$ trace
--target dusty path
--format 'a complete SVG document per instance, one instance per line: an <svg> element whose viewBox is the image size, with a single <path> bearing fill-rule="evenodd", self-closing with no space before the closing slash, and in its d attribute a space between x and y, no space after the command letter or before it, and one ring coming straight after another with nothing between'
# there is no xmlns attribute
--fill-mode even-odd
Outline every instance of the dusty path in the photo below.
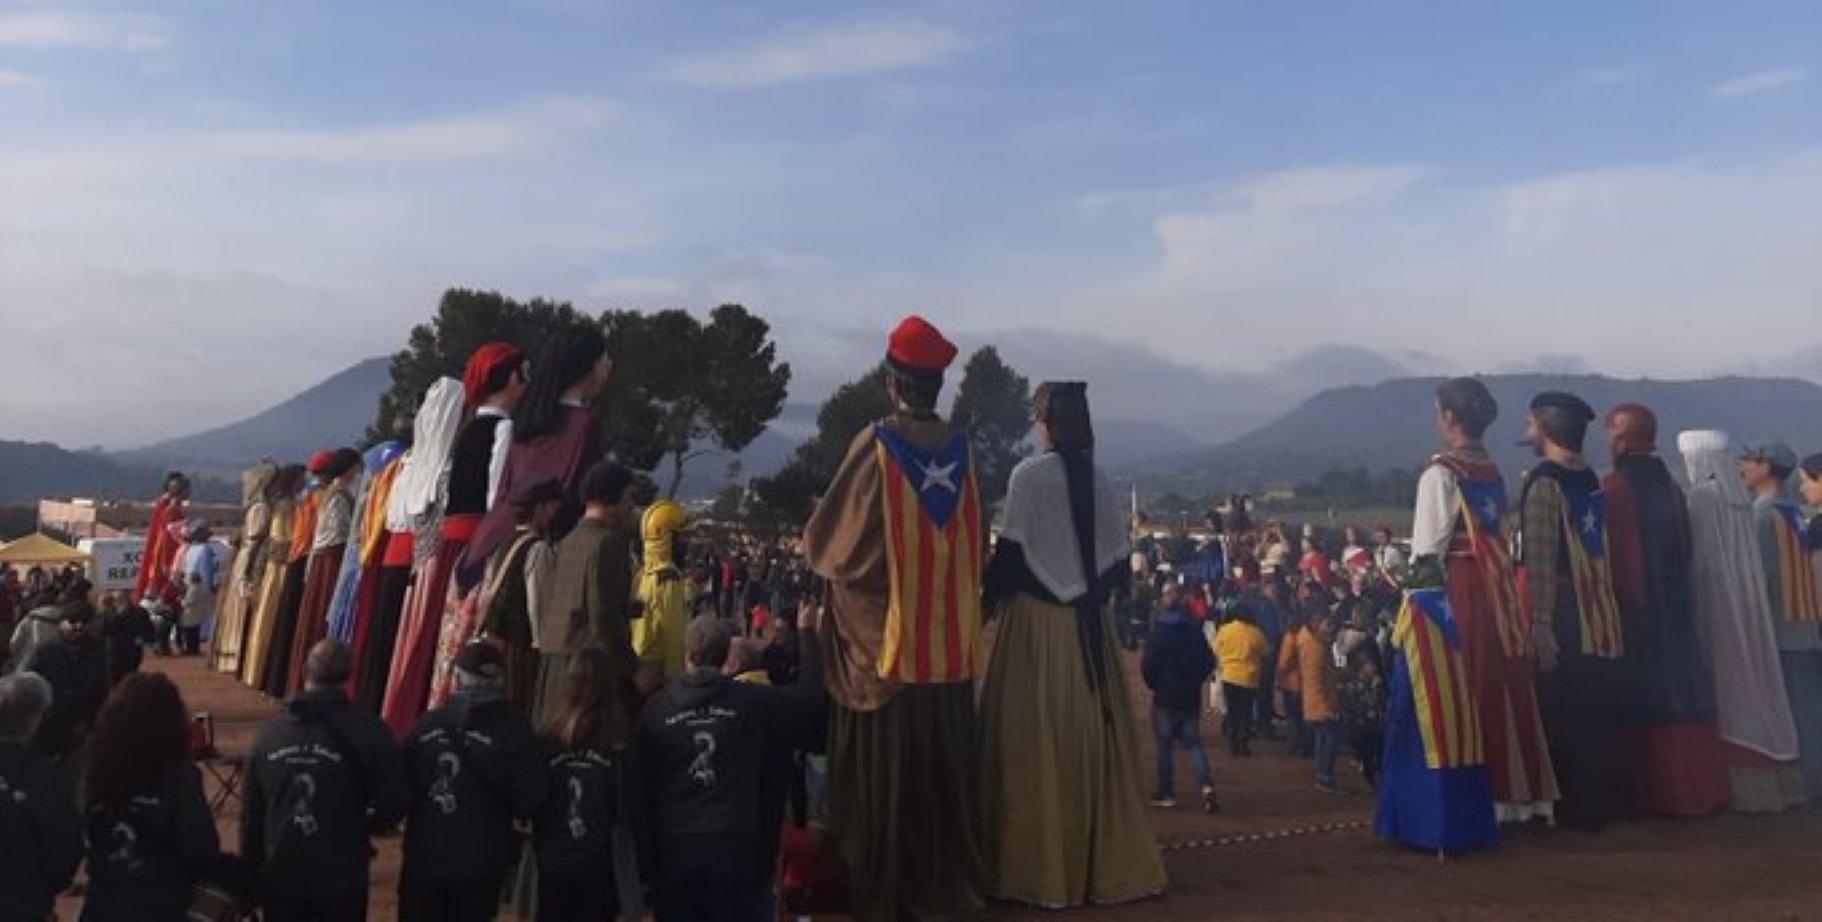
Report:
<svg viewBox="0 0 1822 922"><path fill-rule="evenodd" d="M1131 906L1094 908L1068 915L1101 919L1322 919L1375 917L1409 919L1541 919L1659 920L1822 919L1822 816L1809 812L1767 817L1728 816L1696 822L1653 821L1620 826L1600 835L1540 831L1519 833L1493 852L1447 860L1386 845L1362 828L1272 835L1370 821L1372 798L1356 780L1356 797L1334 798L1314 792L1307 762L1285 755L1283 744L1266 742L1255 758L1240 760L1214 752L1225 812L1212 818L1186 808L1155 813L1173 885L1167 898ZM224 676L204 672L198 659L153 659L147 665L176 677L193 709L213 712L222 749L244 752L259 721L275 712L274 705ZM373 919L391 919L398 860L398 841L383 841L374 872ZM225 845L235 847L235 811L220 820ZM1001 906L998 918L1044 918L1044 914ZM1178 767L1179 782L1188 793L1186 766ZM1150 744L1147 732L1144 757L1150 776ZM1207 846L1220 839L1244 841Z"/></svg>

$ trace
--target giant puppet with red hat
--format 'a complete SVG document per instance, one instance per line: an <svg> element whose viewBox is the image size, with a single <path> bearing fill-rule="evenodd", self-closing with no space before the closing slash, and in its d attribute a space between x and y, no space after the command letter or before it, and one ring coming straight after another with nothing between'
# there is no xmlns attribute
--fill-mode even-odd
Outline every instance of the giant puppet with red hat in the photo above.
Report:
<svg viewBox="0 0 1822 922"><path fill-rule="evenodd" d="M856 916L900 917L913 910L950 916L974 913L984 904L985 872L973 808L978 777L973 692L982 665L980 649L984 516L967 434L943 420L936 410L946 372L957 356L957 347L926 319L911 315L888 336L885 357L893 412L857 436L804 531L807 563L827 584L823 649L829 652L826 680L830 697L830 827L850 872ZM918 785L895 785L900 778L919 778ZM890 838L893 849L875 847Z"/></svg>
<svg viewBox="0 0 1822 922"><path fill-rule="evenodd" d="M434 550L422 563L406 597L382 714L401 739L439 687L447 689L454 654L466 640L460 590L449 591L458 565L491 505L514 442L512 415L527 387L530 372L524 352L514 344L495 341L479 346L466 363L461 382L463 423L439 445L413 447L440 462L421 468L406 499L415 519L431 509L441 511ZM436 473L447 469L447 479L437 478Z"/></svg>

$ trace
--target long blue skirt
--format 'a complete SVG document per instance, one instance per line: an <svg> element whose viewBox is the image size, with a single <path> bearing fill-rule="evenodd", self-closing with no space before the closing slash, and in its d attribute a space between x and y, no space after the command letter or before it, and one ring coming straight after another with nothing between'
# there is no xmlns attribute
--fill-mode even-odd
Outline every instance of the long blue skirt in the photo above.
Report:
<svg viewBox="0 0 1822 922"><path fill-rule="evenodd" d="M1427 767L1408 666L1402 653L1394 651L1389 672L1389 697L1384 756L1374 828L1377 835L1401 844L1430 851L1456 853L1494 846L1499 838L1489 773L1484 765L1434 771Z"/></svg>

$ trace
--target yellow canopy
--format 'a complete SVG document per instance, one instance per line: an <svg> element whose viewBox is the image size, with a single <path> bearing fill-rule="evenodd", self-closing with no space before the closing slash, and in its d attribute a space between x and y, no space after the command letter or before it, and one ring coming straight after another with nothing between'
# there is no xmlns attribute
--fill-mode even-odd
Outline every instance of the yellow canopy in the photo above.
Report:
<svg viewBox="0 0 1822 922"><path fill-rule="evenodd" d="M59 564L88 561L89 556L78 549L61 543L41 533L35 533L0 546L0 563L25 564Z"/></svg>

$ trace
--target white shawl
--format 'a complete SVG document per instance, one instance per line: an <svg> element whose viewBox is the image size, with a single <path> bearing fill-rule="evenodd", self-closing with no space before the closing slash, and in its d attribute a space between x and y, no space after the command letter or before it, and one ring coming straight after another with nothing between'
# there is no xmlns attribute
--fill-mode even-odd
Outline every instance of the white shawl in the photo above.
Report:
<svg viewBox="0 0 1822 922"><path fill-rule="evenodd" d="M408 528L414 519L427 513L440 501L446 471L449 465L456 435L463 419L464 394L461 382L444 376L430 387L414 421L414 436L408 459L399 474L389 499L386 516L388 527L402 526Z"/></svg>
<svg viewBox="0 0 1822 922"><path fill-rule="evenodd" d="M1027 565L1038 581L1060 601L1070 603L1087 592L1071 509L1064 462L1058 454L1045 453L1024 460L1013 469L1002 513L1001 536L1021 544ZM1094 477L1095 503L1095 577L1127 557L1133 547L1122 507L1105 477L1097 468Z"/></svg>
<svg viewBox="0 0 1822 922"><path fill-rule="evenodd" d="M1751 500L1734 469L1725 433L1710 430L1681 433L1678 440L1691 484L1688 497L1693 542L1692 581L1698 627L1714 661L1720 734L1727 741L1775 760L1790 761L1798 758L1798 735L1786 694Z"/></svg>

